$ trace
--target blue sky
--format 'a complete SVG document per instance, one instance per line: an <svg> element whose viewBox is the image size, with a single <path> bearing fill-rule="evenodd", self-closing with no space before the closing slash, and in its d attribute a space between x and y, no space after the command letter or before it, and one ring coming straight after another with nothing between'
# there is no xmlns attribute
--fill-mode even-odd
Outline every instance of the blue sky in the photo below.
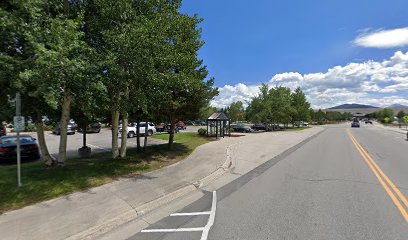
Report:
<svg viewBox="0 0 408 240"><path fill-rule="evenodd" d="M302 79L281 80L291 86L300 80L299 86L312 87L306 83L306 74L325 73L337 66L346 67L352 62L363 64L369 61L383 63L400 51L404 62L408 47L408 40L405 39L408 25L408 18L406 12L408 8L408 0L402 0L283 0L279 1L267 0L250 1L230 0L184 0L181 11L190 14L196 13L205 20L201 25L203 32L203 39L206 43L200 52L200 56L208 67L211 76L215 77L217 86L222 90L213 105L220 106L229 104L233 99L246 101L256 93L256 87L263 82L267 83L276 76L287 73L299 73ZM405 103L407 91L380 93L371 88L372 91L365 91L366 95L361 97L355 96L349 100L340 98L338 102L354 100L379 105L398 102ZM334 101L325 102L315 98L325 93L304 89L313 105L317 107L326 107ZM381 31L397 30L401 30L393 35L377 36L373 39L361 39L366 41L355 42L358 38L368 37ZM382 37L395 38L401 38L401 42L393 43L381 47ZM382 88L392 85L392 81L388 82L371 81L372 85ZM368 85L371 75L357 83ZM335 86L336 79L325 79L334 83L333 89L339 92L339 87ZM385 103L378 102L383 97L392 99ZM240 88L243 92L235 92L227 87ZM238 94L231 96L221 96L228 91L232 94ZM408 83L399 79L399 85ZM346 87L344 93L349 93L350 89Z"/></svg>

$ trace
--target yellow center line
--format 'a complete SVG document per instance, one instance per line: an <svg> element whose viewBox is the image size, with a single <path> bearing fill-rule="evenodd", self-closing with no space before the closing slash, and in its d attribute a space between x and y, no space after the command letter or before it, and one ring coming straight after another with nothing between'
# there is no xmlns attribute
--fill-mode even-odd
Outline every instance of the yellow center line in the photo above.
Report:
<svg viewBox="0 0 408 240"><path fill-rule="evenodd" d="M351 140L359 152L366 162L369 167L372 171L382 186L394 203L406 221L407 223L408 221L408 215L407 211L403 206L387 184L384 182L383 177L387 183L388 183L398 196L406 207L408 208L408 202L406 198L392 182L384 173L371 157L357 141L348 129L347 132Z"/></svg>

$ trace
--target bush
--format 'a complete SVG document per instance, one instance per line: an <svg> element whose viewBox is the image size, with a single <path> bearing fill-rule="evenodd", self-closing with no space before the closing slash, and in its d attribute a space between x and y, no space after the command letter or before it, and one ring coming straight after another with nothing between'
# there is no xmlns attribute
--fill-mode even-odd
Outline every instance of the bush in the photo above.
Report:
<svg viewBox="0 0 408 240"><path fill-rule="evenodd" d="M31 124L29 124L28 126L27 124L25 131L28 132L35 132L36 130L36 129L35 125Z"/></svg>
<svg viewBox="0 0 408 240"><path fill-rule="evenodd" d="M205 136L207 134L207 130L202 128L198 129L198 134L202 136Z"/></svg>
<svg viewBox="0 0 408 240"><path fill-rule="evenodd" d="M46 131L52 131L53 130L53 126L51 125L45 125L43 127L45 132Z"/></svg>

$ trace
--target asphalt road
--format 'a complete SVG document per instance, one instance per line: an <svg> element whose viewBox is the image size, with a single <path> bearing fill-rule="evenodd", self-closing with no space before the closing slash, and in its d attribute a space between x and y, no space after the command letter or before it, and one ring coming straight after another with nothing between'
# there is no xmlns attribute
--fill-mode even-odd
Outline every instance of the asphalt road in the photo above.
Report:
<svg viewBox="0 0 408 240"><path fill-rule="evenodd" d="M364 125L360 128L351 129L348 124L329 126L326 130L309 141L263 164L232 182L217 190L215 202L212 197L214 193L206 192L204 197L185 208L181 212L193 214L185 216L170 216L150 226L147 232L138 233L129 239L214 239L354 239L394 239L408 240L408 202L406 198L408 194L408 142L403 134L390 131L370 125ZM214 204L216 204L215 221L210 225ZM208 238L203 237L203 232L209 226ZM169 232L155 232L151 229L167 229ZM268 143L262 143L266 148ZM172 231L179 228L178 232Z"/></svg>

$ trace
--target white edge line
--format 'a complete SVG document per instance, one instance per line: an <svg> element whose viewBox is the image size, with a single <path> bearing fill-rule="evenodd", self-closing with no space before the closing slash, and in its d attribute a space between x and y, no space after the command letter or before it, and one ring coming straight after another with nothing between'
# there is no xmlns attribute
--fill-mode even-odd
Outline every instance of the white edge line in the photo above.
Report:
<svg viewBox="0 0 408 240"><path fill-rule="evenodd" d="M212 202L211 213L208 221L202 233L201 240L206 240L208 238L208 234L211 227L213 226L215 218L216 208L216 204L217 200L216 191L213 191L213 197Z"/></svg>
<svg viewBox="0 0 408 240"><path fill-rule="evenodd" d="M169 216L189 216L204 215L208 215L212 213L209 211L207 212L199 212L183 213L174 213Z"/></svg>
<svg viewBox="0 0 408 240"><path fill-rule="evenodd" d="M205 229L201 227L202 228L187 228L169 229L147 229L140 231L143 233L157 233L174 232L191 232L202 231Z"/></svg>

